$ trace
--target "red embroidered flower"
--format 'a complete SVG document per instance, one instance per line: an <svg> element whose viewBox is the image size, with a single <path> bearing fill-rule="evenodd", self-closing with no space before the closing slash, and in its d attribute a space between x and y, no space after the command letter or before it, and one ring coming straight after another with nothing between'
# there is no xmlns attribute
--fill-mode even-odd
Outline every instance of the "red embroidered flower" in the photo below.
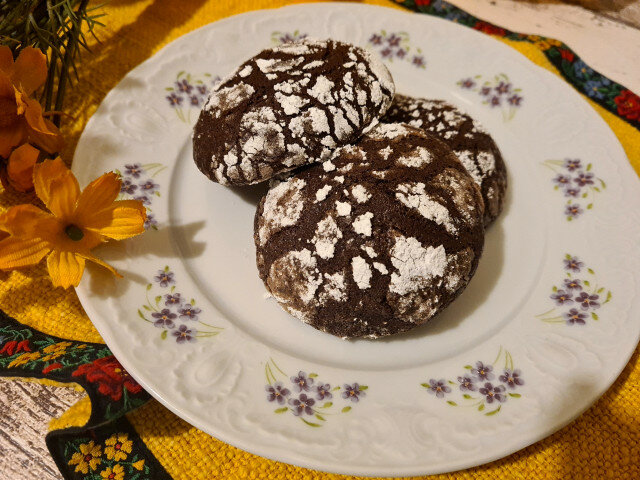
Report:
<svg viewBox="0 0 640 480"><path fill-rule="evenodd" d="M419 7L422 6L426 6L430 5L431 1L432 0L415 0L415 5Z"/></svg>
<svg viewBox="0 0 640 480"><path fill-rule="evenodd" d="M478 21L473 28L488 34L496 35L501 36L506 36L506 30L500 27L482 21Z"/></svg>
<svg viewBox="0 0 640 480"><path fill-rule="evenodd" d="M138 394L143 388L128 374L114 356L109 356L96 360L89 364L82 365L73 372L72 376L76 377L81 376L85 376L88 382L99 384L98 391L102 394L109 397L114 401L118 401L121 399L124 389L133 394Z"/></svg>
<svg viewBox="0 0 640 480"><path fill-rule="evenodd" d="M561 49L560 50L561 57L569 62L573 62L573 61L575 57L573 53L567 50Z"/></svg>
<svg viewBox="0 0 640 480"><path fill-rule="evenodd" d="M19 342L15 341L11 341L6 343L0 352L0 354L4 354L8 356L11 356L22 351L25 352L31 352L31 349L29 345L29 340L24 340Z"/></svg>
<svg viewBox="0 0 640 480"><path fill-rule="evenodd" d="M43 369L41 373L46 374L54 370L61 368L62 366L61 364L56 362L57 363L53 363Z"/></svg>
<svg viewBox="0 0 640 480"><path fill-rule="evenodd" d="M623 90L619 96L614 99L614 101L618 108L618 113L623 116L627 118L632 120L636 120L640 119L640 97L634 94L629 90Z"/></svg>

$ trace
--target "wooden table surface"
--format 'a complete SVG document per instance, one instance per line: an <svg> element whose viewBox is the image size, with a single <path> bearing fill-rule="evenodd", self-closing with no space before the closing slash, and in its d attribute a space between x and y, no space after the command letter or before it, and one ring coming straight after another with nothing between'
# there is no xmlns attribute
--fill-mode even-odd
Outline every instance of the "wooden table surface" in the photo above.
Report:
<svg viewBox="0 0 640 480"><path fill-rule="evenodd" d="M480 18L514 31L553 37L562 40L572 48L592 67L635 92L640 92L640 0L577 0L563 3L556 0L449 0L454 4ZM85 395L70 388L46 386L34 383L0 378L0 452L0 479L14 480L52 480L61 478L55 465L46 448L44 440L49 420L57 417Z"/></svg>

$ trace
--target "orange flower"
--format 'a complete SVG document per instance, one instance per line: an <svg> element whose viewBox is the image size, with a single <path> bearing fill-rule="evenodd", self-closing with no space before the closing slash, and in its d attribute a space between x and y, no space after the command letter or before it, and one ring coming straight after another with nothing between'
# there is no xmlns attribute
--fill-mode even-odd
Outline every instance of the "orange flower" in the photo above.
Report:
<svg viewBox="0 0 640 480"><path fill-rule="evenodd" d="M6 171L0 171L0 179L5 187L9 186L17 191L23 192L27 192L33 189L33 169L37 161L40 152L35 148L28 144L23 144L12 152L7 163Z"/></svg>
<svg viewBox="0 0 640 480"><path fill-rule="evenodd" d="M63 141L59 131L52 122L44 118L41 106L37 101L28 97L45 82L47 76L46 57L40 50L30 47L24 48L14 63L10 48L6 46L0 46L0 156L8 158L13 147L27 142L31 142L49 153L59 152L63 145Z"/></svg>
<svg viewBox="0 0 640 480"><path fill-rule="evenodd" d="M91 254L90 250L109 239L121 240L143 233L146 211L140 200L116 200L122 186L119 176L110 171L92 182L81 192L77 180L59 157L36 165L33 176L35 192L51 213L29 204L15 206L0 216L0 229L8 233L9 237L0 242L0 269L6 270L37 264L46 256L48 271L54 285L65 288L78 285L83 273L86 259L103 266L119 277L115 269Z"/></svg>

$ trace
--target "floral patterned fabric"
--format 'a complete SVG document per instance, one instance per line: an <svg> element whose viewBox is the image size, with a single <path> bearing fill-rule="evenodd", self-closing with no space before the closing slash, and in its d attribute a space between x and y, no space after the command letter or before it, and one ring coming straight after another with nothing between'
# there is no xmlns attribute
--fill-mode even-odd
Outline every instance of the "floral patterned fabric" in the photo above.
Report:
<svg viewBox="0 0 640 480"><path fill-rule="evenodd" d="M18 322L0 310L0 376L48 378L63 383L78 383L85 389L92 403L91 417L84 427L53 431L46 438L47 445L63 476L68 479L99 480L150 480L171 478L148 450L124 415L147 402L151 398L126 371L105 345L86 342L68 341L50 335L46 335Z"/></svg>
<svg viewBox="0 0 640 480"><path fill-rule="evenodd" d="M580 92L609 111L623 119L636 128L640 130L640 97L621 85L609 79L591 68L582 61L579 56L564 43L550 38L513 32L483 21L475 17L447 2L440 0L395 0L399 4L414 11L447 19L490 35L501 37L511 40L533 43L537 47L542 50L547 58L558 70L562 76Z"/></svg>

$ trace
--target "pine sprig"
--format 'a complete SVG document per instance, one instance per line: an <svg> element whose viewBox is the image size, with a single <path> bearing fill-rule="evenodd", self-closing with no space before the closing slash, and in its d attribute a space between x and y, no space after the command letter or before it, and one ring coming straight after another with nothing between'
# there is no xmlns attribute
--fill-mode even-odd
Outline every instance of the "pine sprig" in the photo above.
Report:
<svg viewBox="0 0 640 480"><path fill-rule="evenodd" d="M40 100L45 111L62 111L64 95L71 80L69 72L74 71L77 79L76 62L81 48L89 49L86 37L87 32L95 37L94 29L97 25L104 26L98 19L105 15L97 12L102 6L88 8L88 0L0 0L0 43L11 48L15 58L23 47L31 46L38 48L47 55L48 69L48 77L41 94ZM60 116L55 116L54 121L58 125Z"/></svg>

